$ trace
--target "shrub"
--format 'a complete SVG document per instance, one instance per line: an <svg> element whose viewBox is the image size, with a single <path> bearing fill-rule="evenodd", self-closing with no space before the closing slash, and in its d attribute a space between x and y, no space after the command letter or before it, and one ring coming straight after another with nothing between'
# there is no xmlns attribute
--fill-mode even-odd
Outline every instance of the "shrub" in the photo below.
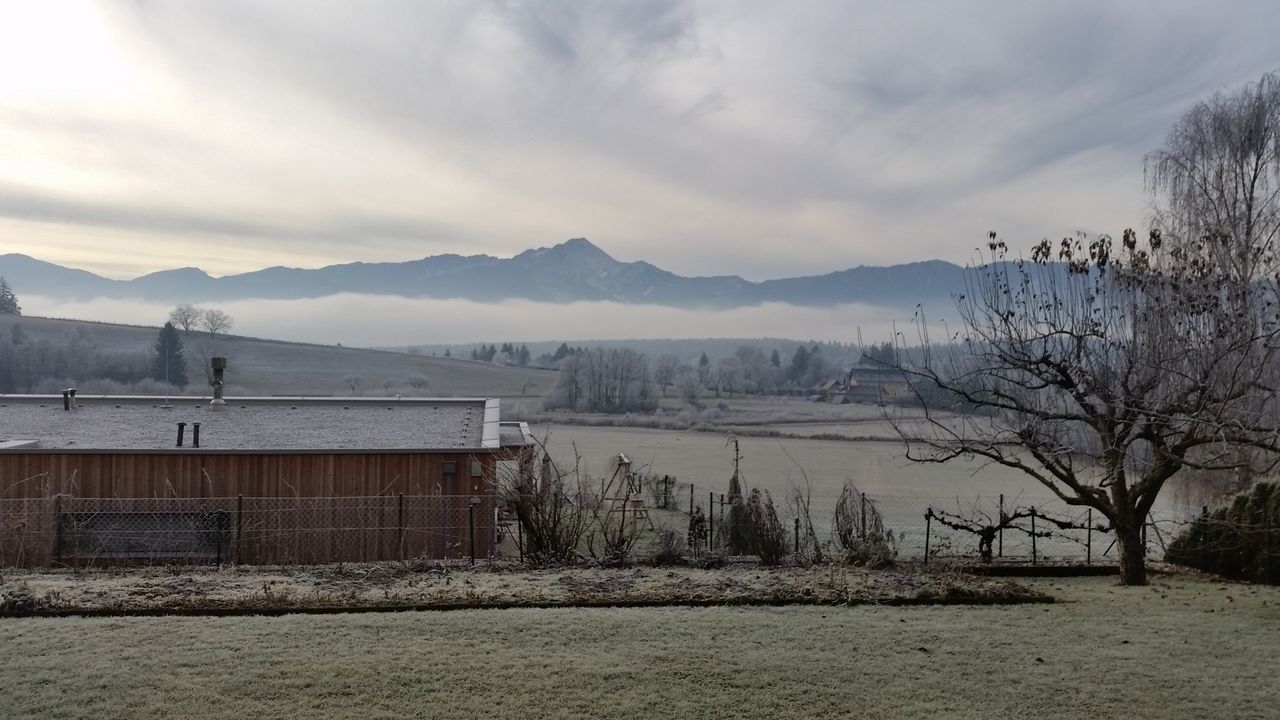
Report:
<svg viewBox="0 0 1280 720"><path fill-rule="evenodd" d="M896 542L892 531L884 529L882 517L874 503L865 499L862 493L850 482L846 482L836 505L833 527L835 544L846 562L873 567L890 566L896 558Z"/></svg>
<svg viewBox="0 0 1280 720"><path fill-rule="evenodd" d="M668 527L663 527L658 529L655 542L655 550L652 559L653 564L657 566L680 565L685 563L684 555L686 550L686 544L683 536L677 531Z"/></svg>
<svg viewBox="0 0 1280 720"><path fill-rule="evenodd" d="M1280 585L1280 483L1257 483L1251 490L1235 495L1230 502L1210 512L1206 509L1194 522L1171 542L1166 552L1166 561L1235 579Z"/></svg>
<svg viewBox="0 0 1280 720"><path fill-rule="evenodd" d="M767 490L762 492L757 488L752 490L743 506L745 511L745 528L750 550L760 558L760 562L765 565L779 565L787 553L787 534L779 519L772 499Z"/></svg>

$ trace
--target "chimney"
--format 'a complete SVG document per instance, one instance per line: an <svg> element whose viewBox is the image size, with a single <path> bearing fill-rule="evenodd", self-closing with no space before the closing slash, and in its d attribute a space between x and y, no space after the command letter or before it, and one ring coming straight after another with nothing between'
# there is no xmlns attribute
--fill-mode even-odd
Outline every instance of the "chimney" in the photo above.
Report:
<svg viewBox="0 0 1280 720"><path fill-rule="evenodd" d="M192 425L193 432L192 437L192 448L200 448L200 429L201 423L195 421Z"/></svg>
<svg viewBox="0 0 1280 720"><path fill-rule="evenodd" d="M223 398L224 372L226 367L226 357L213 357L211 360L211 367L213 374L213 378L210 384L212 388L213 398L210 405L215 407L224 406L225 402Z"/></svg>
<svg viewBox="0 0 1280 720"><path fill-rule="evenodd" d="M177 422L177 438L176 447L181 448L183 446L186 423L184 422Z"/></svg>

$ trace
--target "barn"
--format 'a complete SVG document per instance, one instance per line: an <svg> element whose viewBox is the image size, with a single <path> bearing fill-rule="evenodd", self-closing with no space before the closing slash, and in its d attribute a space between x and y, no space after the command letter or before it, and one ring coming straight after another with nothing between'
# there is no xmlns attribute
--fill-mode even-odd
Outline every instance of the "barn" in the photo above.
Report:
<svg viewBox="0 0 1280 720"><path fill-rule="evenodd" d="M499 400L479 398L235 398L214 406L208 398L72 397L64 396L0 396L0 566L202 561L265 564L353 562L418 558L440 559L486 557L492 551L495 532L495 485L499 459L531 440L527 425L500 422Z"/></svg>

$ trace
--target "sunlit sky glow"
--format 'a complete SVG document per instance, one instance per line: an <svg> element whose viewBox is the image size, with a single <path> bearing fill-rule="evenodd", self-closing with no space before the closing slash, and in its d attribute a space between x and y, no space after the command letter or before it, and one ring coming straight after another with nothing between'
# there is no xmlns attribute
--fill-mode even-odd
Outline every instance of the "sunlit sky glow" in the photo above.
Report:
<svg viewBox="0 0 1280 720"><path fill-rule="evenodd" d="M989 228L1018 243L1080 230L1117 232L1146 218L1141 157L1159 145L1169 125L1196 100L1280 67L1275 48L1280 2L941 2L478 2L25 2L0 3L0 252L18 252L120 278L190 264L220 275L279 264L308 267L358 260L405 260L443 252L504 255L585 235L621 260L643 259L683 274L739 274L755 279L936 257L964 261Z"/></svg>

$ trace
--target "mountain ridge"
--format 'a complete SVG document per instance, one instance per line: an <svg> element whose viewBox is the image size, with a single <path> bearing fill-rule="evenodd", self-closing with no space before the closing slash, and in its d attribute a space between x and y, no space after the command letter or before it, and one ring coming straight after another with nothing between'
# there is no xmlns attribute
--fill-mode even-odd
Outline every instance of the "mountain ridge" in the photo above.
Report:
<svg viewBox="0 0 1280 720"><path fill-rule="evenodd" d="M259 299L295 299L316 298L345 292L388 295L493 301L517 299L556 303L599 301L720 309L776 302L805 306L831 306L853 303L893 306L912 305L948 296L961 286L964 268L942 260L927 260L888 266L858 266L823 274L753 281L734 275L682 276L644 261L621 262L585 238L574 238L555 245L528 249L509 258L448 253L399 262L351 262L310 269L280 266L216 277L195 266L156 271L130 280L116 280L15 253L0 255L0 276L6 276L14 291L59 299L86 300L100 297L165 302L205 302Z"/></svg>

